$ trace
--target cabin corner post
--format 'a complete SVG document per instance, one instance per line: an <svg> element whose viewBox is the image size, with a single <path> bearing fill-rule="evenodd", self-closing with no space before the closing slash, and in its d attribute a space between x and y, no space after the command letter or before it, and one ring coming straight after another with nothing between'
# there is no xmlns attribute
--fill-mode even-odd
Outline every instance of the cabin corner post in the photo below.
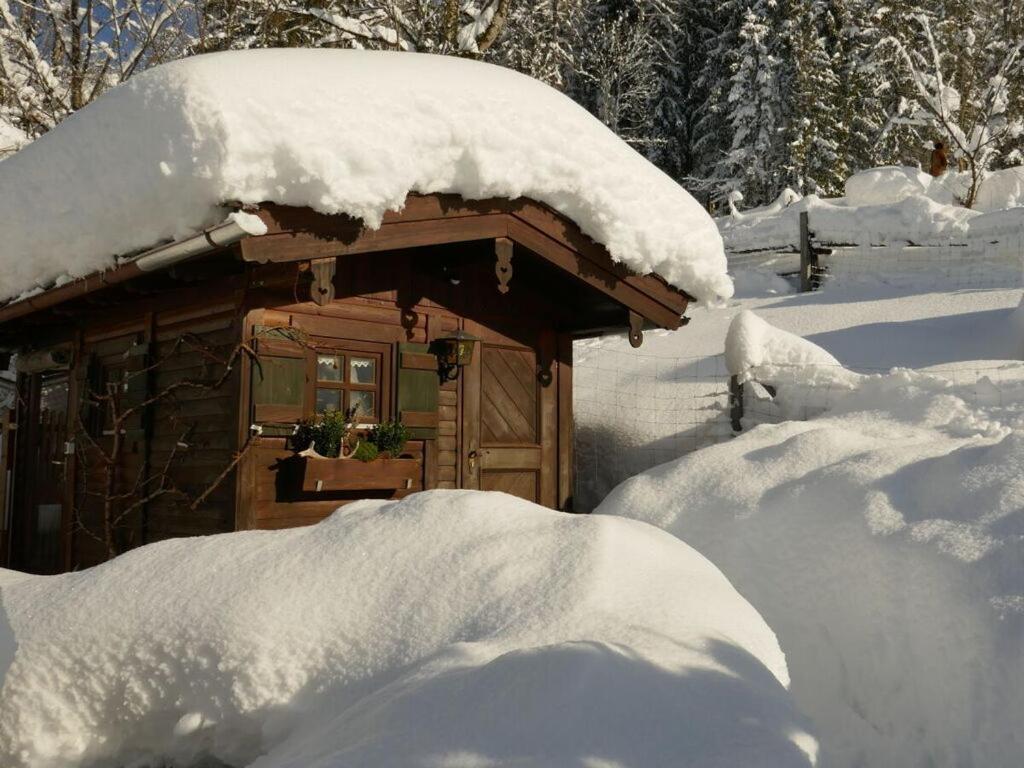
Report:
<svg viewBox="0 0 1024 768"><path fill-rule="evenodd" d="M79 501L77 490L78 453L76 444L78 420L81 413L83 393L81 385L84 359L84 335L80 327L74 334L72 362L68 377L67 432L65 447L64 505L61 524L61 561L64 571L70 571L74 566L74 518ZM69 454L67 447L72 448Z"/></svg>
<svg viewBox="0 0 1024 768"><path fill-rule="evenodd" d="M257 456L255 451L247 451L241 458L236 472L234 500L234 531L256 529L256 478ZM237 450L241 451L250 437L252 427L252 385L253 363L250 354L241 354L239 367ZM256 327L263 321L263 309L249 309L248 305L243 305L243 315L239 331L241 344L247 345L252 343Z"/></svg>
<svg viewBox="0 0 1024 768"><path fill-rule="evenodd" d="M558 339L557 369L558 373L558 496L557 509L569 512L574 511L573 504L575 476L574 459L573 365L573 339L571 334L559 334Z"/></svg>

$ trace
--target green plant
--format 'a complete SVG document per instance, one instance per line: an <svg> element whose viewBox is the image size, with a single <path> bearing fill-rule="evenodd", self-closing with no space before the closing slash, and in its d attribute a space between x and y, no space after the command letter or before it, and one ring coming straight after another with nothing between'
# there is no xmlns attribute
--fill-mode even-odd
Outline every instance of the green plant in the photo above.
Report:
<svg viewBox="0 0 1024 768"><path fill-rule="evenodd" d="M381 454L386 454L393 458L398 458L401 454L404 447L409 438L409 429L400 421L392 421L379 424L373 427L367 438L370 443L374 444Z"/></svg>
<svg viewBox="0 0 1024 768"><path fill-rule="evenodd" d="M329 411L319 415L313 420L300 422L292 439L292 445L296 450L301 451L311 447L322 456L336 458L342 454L342 450L348 443L352 433L355 408L346 412L338 411Z"/></svg>
<svg viewBox="0 0 1024 768"><path fill-rule="evenodd" d="M379 454L377 447L372 443L362 441L358 443L352 455L353 458L363 462L370 462L376 459Z"/></svg>

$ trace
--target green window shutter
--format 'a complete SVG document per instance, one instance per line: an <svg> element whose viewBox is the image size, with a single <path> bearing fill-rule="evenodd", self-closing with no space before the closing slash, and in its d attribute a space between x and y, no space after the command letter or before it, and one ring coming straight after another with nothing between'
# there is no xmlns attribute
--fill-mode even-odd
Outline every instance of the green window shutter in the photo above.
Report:
<svg viewBox="0 0 1024 768"><path fill-rule="evenodd" d="M398 348L398 364L397 401L398 418L409 428L410 437L414 439L436 439L440 381L435 357L430 352L427 344L401 343Z"/></svg>
<svg viewBox="0 0 1024 768"><path fill-rule="evenodd" d="M255 350L259 361L252 366L252 392L254 423L291 424L301 421L304 416L304 403L306 387L306 356L304 347L295 340L293 329L257 327L256 332Z"/></svg>

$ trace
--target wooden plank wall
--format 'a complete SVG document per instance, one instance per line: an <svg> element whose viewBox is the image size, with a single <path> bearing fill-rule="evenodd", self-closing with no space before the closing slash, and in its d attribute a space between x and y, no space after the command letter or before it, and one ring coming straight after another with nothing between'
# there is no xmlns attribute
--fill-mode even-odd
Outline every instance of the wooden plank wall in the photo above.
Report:
<svg viewBox="0 0 1024 768"><path fill-rule="evenodd" d="M427 475L442 469L438 466L438 447L436 441L409 441L406 451L423 463L424 472L411 488L397 491L368 491L321 494L303 493L296 488L288 460L294 455L282 437L264 437L245 462L239 485L238 528L274 529L316 523L345 504L364 498L398 498L434 485ZM282 303L279 296L265 295L255 299L274 305L268 309L258 309L250 313L247 323L250 329L256 325L296 327L309 336L336 341L338 347L344 347L346 340L379 342L391 345L391 371L397 370L397 344L405 342L423 343L427 341L428 314L422 312L410 319L396 306L393 297L389 303L370 297L351 297L321 307L311 302ZM394 392L389 390L389 396L383 404L382 419L394 419ZM443 459L449 466L444 472L454 487L454 466L456 455L453 448ZM450 407L451 423L444 428L454 433L454 417ZM457 324L457 318L449 316L447 325ZM239 433L248 427L241 423ZM454 401L451 392L446 398Z"/></svg>
<svg viewBox="0 0 1024 768"><path fill-rule="evenodd" d="M263 286L252 294L248 325L292 325L313 336L389 343L395 356L400 342L427 343L464 325L469 316L482 322L494 343L529 346L539 344L539 328L554 328L560 320L559 298L547 295L545 287L514 279L507 298L499 293L494 270L493 243L482 243L453 252L458 281L440 267L452 253L425 250L345 257L338 259L335 300L324 306L297 300L298 293L285 265L259 267L252 283ZM374 495L369 492L298 498L286 479L283 463L291 456L283 438L265 438L241 472L237 528L275 528L314 523L354 499ZM439 401L438 438L411 445L424 462L423 479L412 489L462 487L462 378L442 384ZM571 433L571 392L562 391L557 402L567 413L551 426ZM569 500L570 469L566 465L552 481L559 484L558 502ZM570 440L555 437L551 447L569 460ZM393 396L382 418L394 418ZM239 423L240 439L249 423ZM393 494L398 498L411 490Z"/></svg>
<svg viewBox="0 0 1024 768"><path fill-rule="evenodd" d="M216 361L229 356L242 336L238 297L226 291L220 302L205 302L144 313L117 325L94 323L84 331L74 374L78 393L88 392L89 362L109 368L152 369L142 376L140 397L153 395L182 380L215 381L225 369ZM203 492L230 463L237 448L235 429L238 419L238 374L232 375L217 391L183 390L152 405L145 416L132 424L121 464L119 493L131 490L142 472L156 473L166 465L172 452L176 454L169 473L175 485L193 499ZM129 547L173 537L229 532L234 528L234 481L229 477L194 511L182 497L169 495L153 500L126 521L122 544ZM75 503L80 525L72 525L67 567L87 567L107 559L102 545L80 527L102 534L100 499L82 492L102 493L102 468L93 456L85 467L79 463ZM130 348L142 343L149 354L137 360L131 357ZM104 446L110 446L110 436L101 439ZM194 338L195 342L181 343L182 337Z"/></svg>

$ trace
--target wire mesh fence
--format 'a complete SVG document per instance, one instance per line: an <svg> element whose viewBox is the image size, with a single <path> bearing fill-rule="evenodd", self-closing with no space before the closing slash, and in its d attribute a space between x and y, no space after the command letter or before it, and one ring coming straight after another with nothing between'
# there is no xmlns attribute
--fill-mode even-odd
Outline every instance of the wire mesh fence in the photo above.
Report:
<svg viewBox="0 0 1024 768"><path fill-rule="evenodd" d="M947 290L1019 287L1024 286L1024 231L1010 228L988 235L916 244L905 240L886 242L884 238L863 231L815 230L812 216L808 223L809 238L804 247L813 260L807 266L814 287L870 283L929 290ZM798 274L802 270L800 243L757 250L727 250L730 272L746 270L770 271L780 275Z"/></svg>
<svg viewBox="0 0 1024 768"><path fill-rule="evenodd" d="M577 352L574 364L575 458L577 484L575 498L577 509L588 511L622 480L702 447L727 440L731 437L729 378L723 355L691 357L662 357L633 350L593 348Z"/></svg>
<svg viewBox="0 0 1024 768"><path fill-rule="evenodd" d="M762 380L756 377L737 389L726 368L724 355L697 357L664 357L632 351L599 348L579 351L574 365L576 506L579 511L590 511L621 481L702 448L717 444L758 426L819 417L855 391L875 383L882 388L910 386L890 369L860 367L854 370L838 366L775 367ZM1024 361L974 361L909 372L910 376L926 375L926 385L997 418L1009 408L1008 419L1024 421Z"/></svg>
<svg viewBox="0 0 1024 768"><path fill-rule="evenodd" d="M819 284L834 285L869 282L881 282L889 285L946 290L1017 287L1024 285L1024 235L993 241L976 240L922 245L900 244L815 246L821 250L815 272ZM853 242L852 232L848 237L836 242ZM842 239L842 234L830 236Z"/></svg>

